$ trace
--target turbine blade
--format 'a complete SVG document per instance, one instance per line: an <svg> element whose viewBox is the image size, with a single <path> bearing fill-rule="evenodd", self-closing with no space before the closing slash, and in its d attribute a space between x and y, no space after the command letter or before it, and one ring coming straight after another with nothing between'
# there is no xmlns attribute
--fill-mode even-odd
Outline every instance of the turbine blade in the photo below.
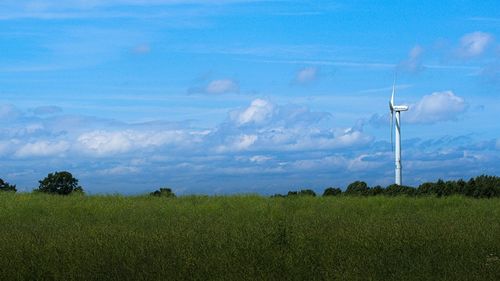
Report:
<svg viewBox="0 0 500 281"><path fill-rule="evenodd" d="M393 109L394 105L395 88L395 79L393 83L391 98L390 103L391 110Z"/></svg>

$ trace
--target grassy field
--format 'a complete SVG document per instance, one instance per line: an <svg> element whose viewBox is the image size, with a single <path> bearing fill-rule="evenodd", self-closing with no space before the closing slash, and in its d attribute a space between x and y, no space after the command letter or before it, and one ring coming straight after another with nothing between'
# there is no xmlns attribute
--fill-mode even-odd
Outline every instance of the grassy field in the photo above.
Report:
<svg viewBox="0 0 500 281"><path fill-rule="evenodd" d="M39 194L5 194L0 194L0 280L500 280L500 199L472 199L457 197L444 198L328 197L267 198L256 196L206 197L197 196L174 198L103 196L54 196Z"/></svg>

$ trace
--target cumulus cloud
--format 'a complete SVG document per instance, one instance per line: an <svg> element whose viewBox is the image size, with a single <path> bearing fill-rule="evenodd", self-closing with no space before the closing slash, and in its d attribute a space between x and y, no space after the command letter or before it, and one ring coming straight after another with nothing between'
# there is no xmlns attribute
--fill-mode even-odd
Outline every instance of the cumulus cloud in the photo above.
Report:
<svg viewBox="0 0 500 281"><path fill-rule="evenodd" d="M22 146L15 152L15 156L20 158L35 157L58 156L63 156L67 152L70 147L69 143L65 141L49 142L51 141L37 141L35 142L28 143Z"/></svg>
<svg viewBox="0 0 500 281"><path fill-rule="evenodd" d="M186 132L179 130L174 131L152 132L151 131L145 132L133 130L117 131L111 132L99 130L84 133L78 137L77 142L86 152L94 155L101 156L124 153L134 150L142 148L158 147L169 144L181 144L187 136Z"/></svg>
<svg viewBox="0 0 500 281"><path fill-rule="evenodd" d="M478 31L471 33L465 34L460 40L460 45L457 51L458 56L465 58L469 58L476 57L484 53L487 48L493 40L493 36L488 33Z"/></svg>
<svg viewBox="0 0 500 281"><path fill-rule="evenodd" d="M318 76L318 72L319 72L317 67L306 67L301 69L297 72L297 73L294 80L295 82L300 84L304 84L312 82L316 80Z"/></svg>
<svg viewBox="0 0 500 281"><path fill-rule="evenodd" d="M261 99L256 99L251 102L250 106L245 109L241 111L233 111L230 117L237 125L254 124L261 124L269 120L273 115L275 107L272 103L267 100Z"/></svg>
<svg viewBox="0 0 500 281"><path fill-rule="evenodd" d="M329 113L317 112L312 112L307 108L299 106L281 106L264 99L254 99L247 108L231 112L229 118L230 122L221 127L216 131L223 143L225 143L219 151L237 150L238 146L234 143L251 143L251 151L301 151L313 149L323 150L330 149L337 149L356 146L371 141L372 137L362 133L362 123L347 129L330 129L331 122L322 122L330 118ZM240 139L227 136L238 136L243 132L248 136L258 136L254 138L248 139L244 142Z"/></svg>
<svg viewBox="0 0 500 281"><path fill-rule="evenodd" d="M276 185L305 184L310 183L322 187L328 184L343 184L360 177L375 184L384 184L392 179L393 161L388 141L375 141L374 137L363 131L363 121L350 127L340 127L331 120L328 113L314 111L299 105L283 105L262 98L249 101L247 106L231 112L220 124L210 128L192 128L186 124L168 128L162 123L154 126L149 123L134 124L102 122L103 126L96 129L93 122L78 122L79 126L65 126L65 133L52 134L59 126L50 123L65 116L47 116L27 117L8 123L28 125L23 123L26 118L32 118L43 126L32 125L32 130L49 131L47 135L33 134L16 137L0 133L0 156L5 159L15 158L15 167L5 169L5 174L13 174L32 169L47 169L32 163L49 161L54 169L66 169L70 158L72 171L89 175L81 181L86 182L90 179L100 181L99 189L109 177L143 190L146 183L132 180L139 177L151 180L146 184L172 184L173 188L182 187L191 192L203 191L210 192L223 181L220 192L249 191L250 181L262 191L271 184ZM456 162L472 170L467 172L468 176L479 163L500 163L496 152L500 147L500 140L492 139L487 144L475 143L469 138L453 139L405 141L405 167L414 180L418 171L424 178L429 171L423 163L436 163L447 160L451 166ZM405 121L410 118L423 123L451 120L466 109L466 102L451 91L433 93L424 97L405 114ZM13 178L16 182L22 182L21 177ZM234 175L238 175L237 180L229 181ZM412 109L416 111L415 116L411 116ZM265 173L266 177L254 177ZM313 171L315 177L309 177Z"/></svg>
<svg viewBox="0 0 500 281"><path fill-rule="evenodd" d="M218 152L235 152L240 151L247 150L257 141L258 137L259 136L255 135L254 135L245 134L233 137L228 137L229 141L226 141L225 144L219 146L216 150Z"/></svg>
<svg viewBox="0 0 500 281"><path fill-rule="evenodd" d="M262 155L255 155L249 158L250 163L251 162L259 164L266 162L273 159L273 157Z"/></svg>
<svg viewBox="0 0 500 281"><path fill-rule="evenodd" d="M407 59L403 61L398 65L398 69L402 71L405 71L413 73L419 72L423 70L422 60L422 56L424 52L424 48L419 45L415 45L410 51Z"/></svg>
<svg viewBox="0 0 500 281"><path fill-rule="evenodd" d="M465 112L467 108L467 104L464 99L456 95L451 91L445 91L443 92L435 92L430 95L424 96L420 101L413 105L411 105L406 118L408 122L417 123L433 123L443 121L456 120L458 116L459 116Z"/></svg>

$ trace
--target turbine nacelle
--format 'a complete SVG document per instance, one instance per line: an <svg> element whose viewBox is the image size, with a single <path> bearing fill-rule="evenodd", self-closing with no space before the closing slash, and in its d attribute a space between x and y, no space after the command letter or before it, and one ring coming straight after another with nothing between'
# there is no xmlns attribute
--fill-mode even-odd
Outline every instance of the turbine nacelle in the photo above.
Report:
<svg viewBox="0 0 500 281"><path fill-rule="evenodd" d="M408 106L404 105L399 105L395 106L392 106L392 110L395 111L406 111L410 108Z"/></svg>

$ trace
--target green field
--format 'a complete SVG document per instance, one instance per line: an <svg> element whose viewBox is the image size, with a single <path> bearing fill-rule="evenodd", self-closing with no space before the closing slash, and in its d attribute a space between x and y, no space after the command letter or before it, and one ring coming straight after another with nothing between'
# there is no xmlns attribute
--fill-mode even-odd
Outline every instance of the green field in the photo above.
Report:
<svg viewBox="0 0 500 281"><path fill-rule="evenodd" d="M2 193L0 197L0 280L500 280L500 199L474 199L458 197L438 198L380 197L319 197L269 198L254 196L238 196L216 197L191 196L174 198L106 196L53 196L41 194L22 194Z"/></svg>

